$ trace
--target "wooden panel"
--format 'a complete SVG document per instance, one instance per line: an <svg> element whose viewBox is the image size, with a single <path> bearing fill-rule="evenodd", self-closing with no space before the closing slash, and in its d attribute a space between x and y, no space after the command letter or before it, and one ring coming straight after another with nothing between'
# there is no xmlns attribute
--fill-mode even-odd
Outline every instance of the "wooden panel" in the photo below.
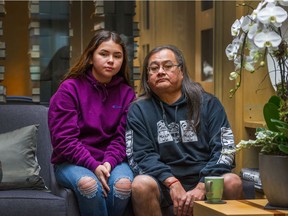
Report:
<svg viewBox="0 0 288 216"><path fill-rule="evenodd" d="M145 56L142 49L143 45L149 45L150 50L157 46L167 44L171 44L177 46L183 53L190 74L194 74L194 70L195 42L195 14L193 13L194 9L195 3L194 1L149 1L149 17L150 25L148 30L143 20L147 19L145 9L147 5L147 1L136 1L136 7L139 7L139 12L141 13L139 17L140 30L139 51L139 61L141 66Z"/></svg>
<svg viewBox="0 0 288 216"><path fill-rule="evenodd" d="M195 59L195 72L193 77L195 81L201 83L201 84L207 92L214 93L214 82L203 82L202 79L202 49L201 44L202 46L202 41L201 34L203 30L210 29L214 29L214 9L211 9L203 11L201 9L201 1L197 1L195 5L195 12L197 19L196 18L195 29L195 52L196 50ZM211 53L212 51L214 55L214 51L212 48Z"/></svg>

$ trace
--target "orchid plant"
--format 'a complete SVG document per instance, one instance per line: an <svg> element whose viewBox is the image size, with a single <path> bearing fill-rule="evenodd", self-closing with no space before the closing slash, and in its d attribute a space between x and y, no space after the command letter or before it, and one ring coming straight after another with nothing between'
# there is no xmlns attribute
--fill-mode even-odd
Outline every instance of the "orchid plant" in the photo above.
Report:
<svg viewBox="0 0 288 216"><path fill-rule="evenodd" d="M241 85L242 71L245 70L253 73L260 67L265 65L267 55L270 55L276 58L278 62L282 65L281 61L285 61L287 53L287 43L281 32L281 27L283 23L287 18L287 13L281 5L288 5L288 1L263 0L259 3L257 8L253 10L252 14L244 16L242 16L240 20L236 19L231 28L231 34L234 38L231 44L228 45L226 49L226 54L229 60L233 60L235 65L235 71L230 73L230 80L237 80L235 88L230 90L231 95L232 97ZM252 7L243 2L242 6L246 6L252 9ZM285 72L284 77L283 82L287 78ZM282 71L286 69L287 70L286 66Z"/></svg>
<svg viewBox="0 0 288 216"><path fill-rule="evenodd" d="M244 71L248 71L252 73L265 66L267 62L267 56L273 61L274 71L269 71L269 73L275 73L276 85L276 90L277 96L272 96L268 103L264 105L263 113L268 129L259 127L256 131L256 140L241 141L237 146L237 149L247 148L252 146L257 147L261 147L261 152L276 154L288 154L288 76L288 62L286 62L288 55L288 40L285 36L286 31L284 27L288 30L287 17L287 13L284 8L288 5L288 0L262 0L258 5L256 9L245 3L240 4L237 6L246 6L252 11L250 15L242 16L240 20L236 19L231 28L231 34L234 38L231 44L228 45L225 51L228 59L233 61L236 69L230 73L230 80L236 81L235 87L229 91L231 98L241 86L241 81Z"/></svg>

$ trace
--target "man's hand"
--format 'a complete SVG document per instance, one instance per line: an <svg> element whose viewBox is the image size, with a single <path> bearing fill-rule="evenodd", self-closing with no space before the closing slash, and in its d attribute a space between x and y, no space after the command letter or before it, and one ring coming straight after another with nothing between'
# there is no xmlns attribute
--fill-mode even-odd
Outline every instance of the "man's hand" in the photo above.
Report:
<svg viewBox="0 0 288 216"><path fill-rule="evenodd" d="M204 200L206 192L205 188L205 184L201 182L199 183L198 183L196 187L192 190L191 190L186 193L191 193L191 194L195 199L196 200Z"/></svg>
<svg viewBox="0 0 288 216"><path fill-rule="evenodd" d="M193 214L193 209L194 201L199 200L204 200L205 196L205 187L204 183L198 183L196 187L194 189L187 192L185 190L179 181L170 186L170 193L171 199L173 202L173 211L175 215L180 216L185 216L183 215L192 216Z"/></svg>
<svg viewBox="0 0 288 216"><path fill-rule="evenodd" d="M170 193L171 199L173 202L173 209L174 215L181 216L187 214L183 214L184 207L186 200L186 192L181 183L179 182L175 183L170 187Z"/></svg>
<svg viewBox="0 0 288 216"><path fill-rule="evenodd" d="M194 189L187 192L186 195L186 201L184 206L183 211L184 214L181 215L193 215L193 211L194 201L200 200L204 200L205 196L205 187L204 183L198 183L198 184Z"/></svg>

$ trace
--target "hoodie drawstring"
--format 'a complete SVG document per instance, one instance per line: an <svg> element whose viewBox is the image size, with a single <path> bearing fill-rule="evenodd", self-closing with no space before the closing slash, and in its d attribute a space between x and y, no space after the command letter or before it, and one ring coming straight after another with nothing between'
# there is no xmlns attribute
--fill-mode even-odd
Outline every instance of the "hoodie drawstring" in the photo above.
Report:
<svg viewBox="0 0 288 216"><path fill-rule="evenodd" d="M105 86L101 85L94 84L94 87L100 92L102 92L103 96L102 102L106 101L106 100L108 97L108 92Z"/></svg>
<svg viewBox="0 0 288 216"><path fill-rule="evenodd" d="M164 102L160 101L160 105L162 110L162 115L163 119L167 126L168 126L168 122L167 119L166 114L163 103ZM175 124L177 122L177 118L178 106L176 106L175 109L174 116L175 114L174 119Z"/></svg>

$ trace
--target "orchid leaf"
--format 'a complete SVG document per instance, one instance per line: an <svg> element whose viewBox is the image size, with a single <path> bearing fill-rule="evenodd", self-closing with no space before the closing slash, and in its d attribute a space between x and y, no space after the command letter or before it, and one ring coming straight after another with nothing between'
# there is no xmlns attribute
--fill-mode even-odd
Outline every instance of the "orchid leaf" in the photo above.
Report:
<svg viewBox="0 0 288 216"><path fill-rule="evenodd" d="M278 107L280 107L281 100L280 97L279 97L275 95L271 96L268 102L268 103L272 103L276 105Z"/></svg>
<svg viewBox="0 0 288 216"><path fill-rule="evenodd" d="M265 104L263 109L263 113L266 124L269 130L277 132L279 131L277 127L276 126L275 122L270 121L273 119L279 120L279 111L278 111L280 104L280 98L276 96L272 96L269 100L268 103Z"/></svg>
<svg viewBox="0 0 288 216"><path fill-rule="evenodd" d="M286 154L288 154L288 146L283 144L280 144L279 147L280 150Z"/></svg>

